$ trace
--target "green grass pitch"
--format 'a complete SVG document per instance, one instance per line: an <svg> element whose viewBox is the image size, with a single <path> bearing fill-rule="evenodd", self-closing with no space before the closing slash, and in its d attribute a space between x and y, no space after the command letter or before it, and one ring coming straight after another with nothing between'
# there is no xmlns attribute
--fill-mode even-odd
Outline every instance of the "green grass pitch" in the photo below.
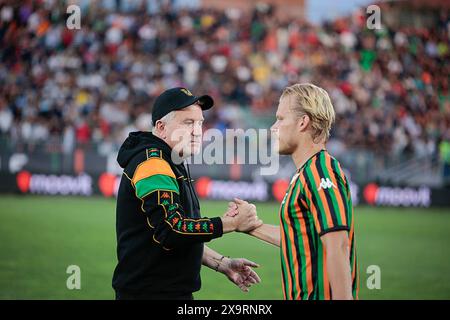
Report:
<svg viewBox="0 0 450 320"><path fill-rule="evenodd" d="M25 196L9 196L0 196L0 299L114 299L114 293L111 286L112 273L116 263L115 220L115 203L114 199ZM405 209L356 207L355 212L356 226L355 230L360 272L360 299L450 299L450 213L448 209ZM203 288L193 296L197 299L282 299L279 252L277 248L243 234L233 233L213 241L207 245L223 254L235 257L245 257L259 263L261 267L257 270L262 279L262 283L251 288L250 293L242 293L222 275L207 268L202 269ZM258 203L257 207L259 216L267 223L278 224L278 203ZM81 290L68 290L66 286L67 275L66 270L69 265L78 265L81 270ZM368 290L366 283L369 276L366 272L368 265L378 265L381 269L381 289ZM226 206L225 202L202 201L202 214L210 217L222 214Z"/></svg>

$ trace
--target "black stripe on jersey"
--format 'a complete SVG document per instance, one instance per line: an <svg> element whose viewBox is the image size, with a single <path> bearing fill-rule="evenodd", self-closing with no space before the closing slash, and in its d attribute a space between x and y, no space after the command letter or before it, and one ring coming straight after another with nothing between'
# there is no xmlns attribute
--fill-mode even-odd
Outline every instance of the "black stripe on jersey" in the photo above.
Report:
<svg viewBox="0 0 450 320"><path fill-rule="evenodd" d="M350 201L350 191L349 186L344 179L345 179L345 175L341 171L342 177L338 172L340 171L338 167L337 160L333 158L331 158L331 165L336 176L336 179L338 183L337 188L339 192L340 196L345 207L346 212L345 213L346 221L346 225L350 227L351 221L349 221L351 217L351 212L352 208L348 208L348 201L346 201L346 199ZM344 192L347 193L348 191L348 195L344 194ZM344 224L344 221L342 221L342 224ZM341 185L342 182L342 187Z"/></svg>
<svg viewBox="0 0 450 320"><path fill-rule="evenodd" d="M331 216L333 223L333 227L339 225L336 214L340 214L339 213L335 211L340 209L338 208L334 208L334 205L330 195L329 192L324 192L327 203L330 210ZM321 177L325 178L325 175L321 165L320 157L321 156L317 157L315 163L317 170L319 174L319 178ZM324 165L326 168L326 163ZM327 227L330 228L330 226Z"/></svg>
<svg viewBox="0 0 450 320"><path fill-rule="evenodd" d="M284 233L284 240L286 244L285 253L287 257L285 261L284 255L285 254L281 253L281 258L284 262L284 264L286 268L286 273L283 272L284 278L283 278L285 290L286 299L290 301L290 296L292 291L293 281L292 270L291 272L289 261L288 244L290 240L288 234L285 229L285 225L288 230L288 227L286 221L281 221L281 223L280 227L283 228L283 232L280 234L283 235ZM284 210L282 210L282 215L284 215ZM284 220L284 217L281 219ZM281 269L283 270L283 266ZM290 286L291 288L288 287Z"/></svg>
<svg viewBox="0 0 450 320"><path fill-rule="evenodd" d="M317 198L312 188L312 186L310 180L309 181L308 176L304 170L302 173L302 174L304 177L306 185L311 195L311 199L309 199L309 205L315 207L317 214L317 218L319 222L319 226L321 229L322 232L322 226L324 226L323 219L322 221L322 216L320 213L320 208L314 204L313 198L317 199L316 200L315 203L319 203L321 200ZM308 204L308 201L305 202ZM305 197L307 198L306 194ZM317 232L319 233L318 229Z"/></svg>
<svg viewBox="0 0 450 320"><path fill-rule="evenodd" d="M317 267L317 245L316 241L320 241L320 239L315 240L313 235L311 232L310 227L314 227L314 221L306 221L307 217L306 213L308 210L303 204L301 200L303 195L301 193L299 196L298 203L301 211L305 220L305 227L310 249L311 268L312 272L312 282L314 286L312 293L311 291L312 296L308 296L308 299L316 299L315 295L317 294L317 289L315 286L318 281Z"/></svg>
<svg viewBox="0 0 450 320"><path fill-rule="evenodd" d="M300 195L300 185L297 185L298 181L298 176L296 182L295 180L294 188L288 203L288 216L294 236L295 252L297 260L298 260L297 271L299 278L296 279L297 283L299 284L300 290L299 294L301 298L303 293L304 288L302 286L302 263L299 243L298 238L299 236L296 229L294 218L290 213L294 212L291 209L291 199L296 196L297 191ZM293 282L293 293L296 284ZM295 276L295 270L292 270L292 272ZM298 201L298 196L297 198L293 201ZM293 207L295 213L295 203ZM294 250L291 250L293 254L294 254ZM294 263L294 268L296 267ZM296 298L294 295L294 299Z"/></svg>

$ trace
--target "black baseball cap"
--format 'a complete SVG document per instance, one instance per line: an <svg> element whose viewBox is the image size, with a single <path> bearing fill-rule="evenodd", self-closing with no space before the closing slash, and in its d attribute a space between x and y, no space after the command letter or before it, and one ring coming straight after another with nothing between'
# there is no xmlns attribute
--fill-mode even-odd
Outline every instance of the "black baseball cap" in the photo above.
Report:
<svg viewBox="0 0 450 320"><path fill-rule="evenodd" d="M181 87L176 87L167 90L157 97L153 106L152 115L152 122L154 126L157 121L169 113L173 111L182 109L196 103L204 110L210 109L214 104L212 97L208 95L196 96L191 93L188 89Z"/></svg>

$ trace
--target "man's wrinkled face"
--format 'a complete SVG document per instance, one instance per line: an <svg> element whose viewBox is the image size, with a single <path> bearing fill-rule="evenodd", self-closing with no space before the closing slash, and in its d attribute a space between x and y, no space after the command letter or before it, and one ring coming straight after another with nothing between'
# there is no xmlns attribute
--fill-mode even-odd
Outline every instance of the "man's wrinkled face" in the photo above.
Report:
<svg viewBox="0 0 450 320"><path fill-rule="evenodd" d="M175 111L175 114L174 118L167 122L164 129L164 134L166 137L166 141L171 148L181 156L185 158L200 152L202 137L203 113L201 107L195 104L183 109Z"/></svg>
<svg viewBox="0 0 450 320"><path fill-rule="evenodd" d="M297 117L290 107L290 100L288 95L280 99L276 114L276 122L272 125L271 130L274 135L278 140L278 153L284 155L288 155L292 154L295 150L297 146L298 141L297 124Z"/></svg>

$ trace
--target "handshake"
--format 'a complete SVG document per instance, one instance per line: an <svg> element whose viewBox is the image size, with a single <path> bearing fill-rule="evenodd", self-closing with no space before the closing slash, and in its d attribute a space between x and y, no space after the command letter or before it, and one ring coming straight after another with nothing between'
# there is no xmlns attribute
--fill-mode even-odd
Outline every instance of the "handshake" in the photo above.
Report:
<svg viewBox="0 0 450 320"><path fill-rule="evenodd" d="M223 217L223 219L227 221L231 225L232 231L245 232L249 232L259 227L263 224L262 220L258 218L256 209L255 205L241 199L235 198L234 201L229 203L228 208Z"/></svg>

